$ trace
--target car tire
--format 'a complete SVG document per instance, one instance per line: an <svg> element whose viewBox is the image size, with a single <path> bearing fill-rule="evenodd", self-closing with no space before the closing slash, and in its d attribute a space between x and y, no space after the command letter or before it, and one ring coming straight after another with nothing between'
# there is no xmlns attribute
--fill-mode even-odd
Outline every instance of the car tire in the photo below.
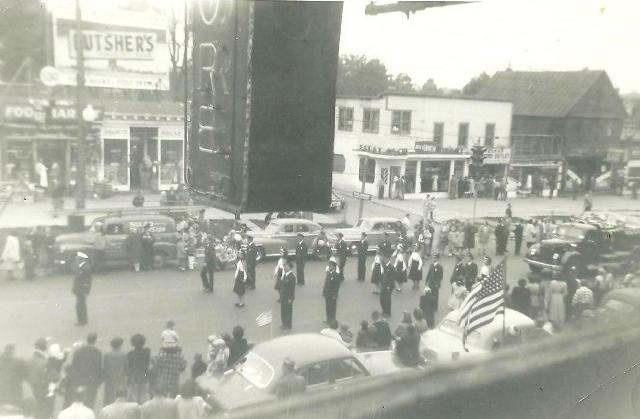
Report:
<svg viewBox="0 0 640 419"><path fill-rule="evenodd" d="M165 253L161 251L156 251L158 252L154 252L153 259L153 268L156 269L160 269L164 267L166 263L167 257Z"/></svg>
<svg viewBox="0 0 640 419"><path fill-rule="evenodd" d="M262 247L258 247L257 251L256 262L259 263L263 262L266 258L266 253L264 248Z"/></svg>
<svg viewBox="0 0 640 419"><path fill-rule="evenodd" d="M535 273L539 273L541 272L543 268L539 266L531 265L529 265L529 268L531 272Z"/></svg>
<svg viewBox="0 0 640 419"><path fill-rule="evenodd" d="M564 273L568 273L571 269L572 266L575 266L579 275L585 272L586 267L583 259L580 255L576 253L568 257L563 263L562 268Z"/></svg>

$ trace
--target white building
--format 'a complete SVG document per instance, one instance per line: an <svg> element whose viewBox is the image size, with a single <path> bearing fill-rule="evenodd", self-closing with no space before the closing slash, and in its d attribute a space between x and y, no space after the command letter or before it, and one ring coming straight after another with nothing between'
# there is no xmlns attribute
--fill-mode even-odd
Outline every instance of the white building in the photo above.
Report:
<svg viewBox="0 0 640 419"><path fill-rule="evenodd" d="M336 101L336 111L333 184L337 189L359 192L364 175L366 192L375 196L390 197L393 192L390 187L396 177L405 176L405 198L424 196L428 193L446 197L450 176L467 176L469 171L470 148L478 142L487 148L484 172L491 175L503 176L509 163L512 103L503 101L481 100L466 97L428 96L418 94L390 92L371 98L339 96Z"/></svg>

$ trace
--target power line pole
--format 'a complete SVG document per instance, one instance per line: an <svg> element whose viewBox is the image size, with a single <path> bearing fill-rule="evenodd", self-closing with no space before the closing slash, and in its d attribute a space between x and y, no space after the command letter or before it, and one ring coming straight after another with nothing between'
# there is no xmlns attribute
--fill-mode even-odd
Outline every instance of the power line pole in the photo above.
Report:
<svg viewBox="0 0 640 419"><path fill-rule="evenodd" d="M76 90L75 111L76 115L77 131L76 181L75 190L75 205L76 209L85 209L86 172L86 166L85 162L86 154L86 143L84 122L83 118L85 81L84 58L84 42L82 32L82 18L81 13L80 0L75 0L75 17L76 31L75 38L77 83Z"/></svg>

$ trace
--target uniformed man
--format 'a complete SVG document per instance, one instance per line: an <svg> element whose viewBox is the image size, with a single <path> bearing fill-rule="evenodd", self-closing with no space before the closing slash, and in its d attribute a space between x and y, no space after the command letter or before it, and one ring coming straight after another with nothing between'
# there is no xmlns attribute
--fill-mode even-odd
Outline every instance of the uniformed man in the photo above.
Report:
<svg viewBox="0 0 640 419"><path fill-rule="evenodd" d="M282 329L292 329L292 322L293 302L295 298L295 294L296 278L292 271L293 266L291 261L287 259L284 264L284 274L280 283L279 294L280 296Z"/></svg>
<svg viewBox="0 0 640 419"><path fill-rule="evenodd" d="M88 255L82 252L77 252L76 257L76 264L75 275L72 290L73 293L76 297L76 302L77 326L86 325L88 321L86 299L91 290L92 280L91 267L89 263Z"/></svg>
<svg viewBox="0 0 640 419"><path fill-rule="evenodd" d="M204 262L201 272L201 278L203 287L203 291L209 293L213 293L214 281L214 272L216 267L217 261L217 257L214 242L208 239L204 249Z"/></svg>
<svg viewBox="0 0 640 419"><path fill-rule="evenodd" d="M393 248L391 244L388 232L384 232L383 239L378 246L379 250L381 251L382 255L386 257L390 257L393 252Z"/></svg>
<svg viewBox="0 0 640 419"><path fill-rule="evenodd" d="M339 290L341 283L339 274L337 270L338 269L336 260L333 256L329 262L328 266L326 269L326 275L323 290L323 296L325 300L326 321L324 322L327 324L331 321L336 319L337 301Z"/></svg>
<svg viewBox="0 0 640 419"><path fill-rule="evenodd" d="M391 317L391 298L395 285L395 270L393 262L387 257L385 257L386 261L383 270L383 277L380 292L380 300L381 310L384 316Z"/></svg>
<svg viewBox="0 0 640 419"><path fill-rule="evenodd" d="M457 255L456 258L456 263L453 270L450 280L451 284L452 284L460 280L464 282L465 278L465 265L463 261L463 259L461 255Z"/></svg>
<svg viewBox="0 0 640 419"><path fill-rule="evenodd" d="M257 247L254 242L253 236L247 234L247 239L248 243L247 245L245 262L246 266L247 282L247 288L255 290L256 272L257 259L258 255L258 251Z"/></svg>
<svg viewBox="0 0 640 419"><path fill-rule="evenodd" d="M308 247L304 241L304 236L301 232L297 234L298 242L296 248L295 258L296 262L296 268L297 284L301 286L305 284L305 280L304 269L306 261L308 254Z"/></svg>
<svg viewBox="0 0 640 419"><path fill-rule="evenodd" d="M295 373L295 361L288 357L286 357L283 361L282 369L283 373L281 378L276 385L274 389L274 392L278 398L286 398L296 394L305 393L307 385L305 379L301 376Z"/></svg>
<svg viewBox="0 0 640 419"><path fill-rule="evenodd" d="M143 228L143 232L141 237L142 241L141 264L141 270L153 270L153 251L155 241L155 237L151 231L151 223L146 223Z"/></svg>
<svg viewBox="0 0 640 419"><path fill-rule="evenodd" d="M357 248L358 254L358 270L357 279L362 282L365 280L366 272L366 262L368 250L368 245L367 236L366 232L362 232L360 241Z"/></svg>
<svg viewBox="0 0 640 419"><path fill-rule="evenodd" d="M478 267L474 260L473 255L469 254L468 256L468 260L465 266L465 286L469 292L475 283L478 275Z"/></svg>
<svg viewBox="0 0 640 419"><path fill-rule="evenodd" d="M439 291L443 277L443 268L439 261L439 256L440 255L436 254L427 274L426 280L429 287L432 291L434 299L435 305L435 310L439 309L438 308Z"/></svg>
<svg viewBox="0 0 640 419"><path fill-rule="evenodd" d="M346 260L349 254L349 249L346 243L343 238L343 234L338 232L337 237L337 241L335 247L335 255L337 259L338 266L338 270L340 277L341 281L344 281L344 269L346 262Z"/></svg>

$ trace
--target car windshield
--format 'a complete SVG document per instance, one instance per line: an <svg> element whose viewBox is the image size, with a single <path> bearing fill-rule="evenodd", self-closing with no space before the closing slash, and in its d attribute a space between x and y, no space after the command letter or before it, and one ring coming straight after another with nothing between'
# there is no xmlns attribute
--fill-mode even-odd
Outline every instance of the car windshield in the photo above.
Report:
<svg viewBox="0 0 640 419"><path fill-rule="evenodd" d="M582 229L569 226L559 226L556 230L556 235L560 238L564 238L576 240L584 239L584 230Z"/></svg>
<svg viewBox="0 0 640 419"><path fill-rule="evenodd" d="M265 232L272 233L276 233L279 231L280 225L277 223L272 222L265 228Z"/></svg>
<svg viewBox="0 0 640 419"><path fill-rule="evenodd" d="M254 352L249 352L246 357L245 361L239 364L237 372L246 379L254 386L263 389L267 387L272 381L275 375L275 370L270 364Z"/></svg>
<svg viewBox="0 0 640 419"><path fill-rule="evenodd" d="M105 223L101 220L94 220L89 230L91 232L98 233L101 231L104 224Z"/></svg>
<svg viewBox="0 0 640 419"><path fill-rule="evenodd" d="M439 330L449 335L457 338L462 339L462 329L458 326L456 322L450 319L444 319L439 328ZM466 341L469 345L473 346L477 346L480 341L480 334L476 331L472 331L467 337Z"/></svg>
<svg viewBox="0 0 640 419"><path fill-rule="evenodd" d="M359 227L363 230L370 230L372 229L372 225L371 221L363 219L360 219L355 226L355 227Z"/></svg>

